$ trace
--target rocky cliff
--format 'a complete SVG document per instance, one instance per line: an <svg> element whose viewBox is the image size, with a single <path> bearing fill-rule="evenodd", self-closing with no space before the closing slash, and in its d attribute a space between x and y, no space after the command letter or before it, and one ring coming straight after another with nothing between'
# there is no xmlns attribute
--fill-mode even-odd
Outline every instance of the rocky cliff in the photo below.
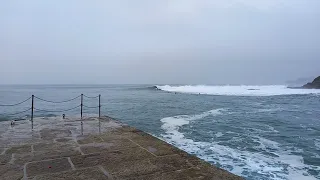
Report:
<svg viewBox="0 0 320 180"><path fill-rule="evenodd" d="M313 82L309 83L307 83L307 84L303 86L303 88L312 89L320 89L320 76L316 78L315 78Z"/></svg>

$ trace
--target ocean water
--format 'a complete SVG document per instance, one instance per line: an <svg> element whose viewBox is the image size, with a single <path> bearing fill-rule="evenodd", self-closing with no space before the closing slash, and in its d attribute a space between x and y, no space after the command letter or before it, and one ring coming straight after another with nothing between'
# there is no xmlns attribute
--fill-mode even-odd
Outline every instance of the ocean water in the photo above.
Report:
<svg viewBox="0 0 320 180"><path fill-rule="evenodd" d="M101 93L102 114L110 116L130 125L134 126L166 141L213 164L250 180L284 179L295 180L305 180L320 179L320 90L289 89L283 86L160 86L156 88L152 85L59 85L25 86L0 86L0 104L12 104L20 102L34 95L42 99L54 101L61 101L74 98L83 93L88 96L95 96ZM34 99L35 113L36 117L61 115L80 116L80 97L72 101L60 104L41 101L40 99ZM30 115L31 99L24 103L13 107L0 106L0 120L21 119L29 119ZM84 97L84 116L98 115L98 108L88 108L98 106L98 99ZM52 110L57 111L65 109L73 109L65 112L46 112ZM27 109L25 113L9 116L8 114L20 112Z"/></svg>

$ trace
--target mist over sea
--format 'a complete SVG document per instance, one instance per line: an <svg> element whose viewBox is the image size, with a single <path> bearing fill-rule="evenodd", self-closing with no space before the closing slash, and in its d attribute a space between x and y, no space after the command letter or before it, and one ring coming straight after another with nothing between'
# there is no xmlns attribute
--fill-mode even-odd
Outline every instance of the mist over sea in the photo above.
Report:
<svg viewBox="0 0 320 180"><path fill-rule="evenodd" d="M251 180L283 179L298 180L320 179L320 90L292 89L277 85L271 86L202 86L138 85L1 85L0 90L0 104L12 104L20 102L34 95L45 100L58 101L75 98L82 93L88 96L96 96L101 94L102 114L110 116L130 125L136 127L168 142L215 165ZM54 116L61 116L63 112L67 116L80 116L80 98L64 103L52 103L35 99L35 117ZM15 119L30 119L30 111L12 116L7 115L26 110L31 107L31 99L17 106L6 106L0 107L0 121ZM98 107L98 98L84 98L84 105L88 107ZM84 116L93 116L98 114L98 108L84 108ZM56 110L63 110L70 109L70 111L52 112Z"/></svg>

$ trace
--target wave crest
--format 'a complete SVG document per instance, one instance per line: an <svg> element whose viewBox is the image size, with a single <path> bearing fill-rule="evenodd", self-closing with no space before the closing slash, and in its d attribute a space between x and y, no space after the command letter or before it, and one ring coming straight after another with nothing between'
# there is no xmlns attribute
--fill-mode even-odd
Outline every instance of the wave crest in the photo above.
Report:
<svg viewBox="0 0 320 180"><path fill-rule="evenodd" d="M314 94L320 94L320 90L318 89L290 89L283 85L256 86L249 86L245 85L237 86L212 86L202 85L190 86L192 85L176 86L165 85L163 86L157 86L156 85L157 89L169 92L187 93L192 94L199 94L216 95L239 96L265 96L288 95L293 95Z"/></svg>

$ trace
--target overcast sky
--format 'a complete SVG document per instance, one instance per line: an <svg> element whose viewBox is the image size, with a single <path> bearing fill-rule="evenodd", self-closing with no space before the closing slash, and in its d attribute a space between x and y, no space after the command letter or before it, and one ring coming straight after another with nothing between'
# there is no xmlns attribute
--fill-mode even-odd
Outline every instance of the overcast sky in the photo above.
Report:
<svg viewBox="0 0 320 180"><path fill-rule="evenodd" d="M111 0L8 0L0 2L0 84L126 84L130 83L159 84L278 84L304 77L312 77L320 74L320 0Z"/></svg>

